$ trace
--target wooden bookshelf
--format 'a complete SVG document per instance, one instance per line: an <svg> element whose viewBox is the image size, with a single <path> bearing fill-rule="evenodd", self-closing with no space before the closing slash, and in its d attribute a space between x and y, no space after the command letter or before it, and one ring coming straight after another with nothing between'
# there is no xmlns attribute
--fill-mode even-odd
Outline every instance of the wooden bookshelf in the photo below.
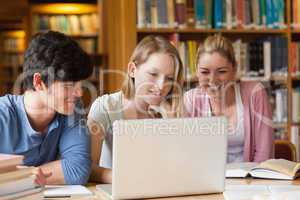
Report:
<svg viewBox="0 0 300 200"><path fill-rule="evenodd" d="M13 93L13 87L18 77L21 73L22 71L23 59L26 42L26 34L24 30L15 30L11 31L2 31L0 34L1 47L0 54L1 52L0 67L0 74L1 80L0 84L1 94L2 95L9 93Z"/></svg>
<svg viewBox="0 0 300 200"><path fill-rule="evenodd" d="M206 29L186 28L182 29L178 28L138 28L137 31L137 33L190 33L205 34L212 33L210 34L217 33L236 34L261 34L265 35L276 34L286 34L288 31L288 29L278 29L280 30L272 29L260 29L256 30L252 29L244 30L246 29Z"/></svg>

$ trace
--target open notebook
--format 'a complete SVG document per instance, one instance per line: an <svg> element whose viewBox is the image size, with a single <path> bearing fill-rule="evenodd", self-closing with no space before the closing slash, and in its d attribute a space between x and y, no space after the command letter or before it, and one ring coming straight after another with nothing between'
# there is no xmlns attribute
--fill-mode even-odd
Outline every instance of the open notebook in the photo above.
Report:
<svg viewBox="0 0 300 200"><path fill-rule="evenodd" d="M233 163L227 164L226 169L226 177L228 178L241 177L245 177L250 176L260 178L273 179L292 180L300 176L299 170L300 168L300 163L298 163L290 161L283 159L270 159L268 160L263 162L259 164L257 163Z"/></svg>
<svg viewBox="0 0 300 200"><path fill-rule="evenodd" d="M94 194L84 186L80 185L48 185L45 187L45 191L43 193L44 198L67 198L74 197L87 196L91 196Z"/></svg>

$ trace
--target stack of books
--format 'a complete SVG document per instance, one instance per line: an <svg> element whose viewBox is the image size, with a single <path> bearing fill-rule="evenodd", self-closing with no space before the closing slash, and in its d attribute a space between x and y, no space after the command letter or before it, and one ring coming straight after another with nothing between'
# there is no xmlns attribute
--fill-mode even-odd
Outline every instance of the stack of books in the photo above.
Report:
<svg viewBox="0 0 300 200"><path fill-rule="evenodd" d="M14 199L20 197L40 191L42 189L37 185L36 185L34 181L36 177L34 173L35 167L28 167L20 166L23 162L23 156L17 155L4 154L0 154L0 200L6 199Z"/></svg>

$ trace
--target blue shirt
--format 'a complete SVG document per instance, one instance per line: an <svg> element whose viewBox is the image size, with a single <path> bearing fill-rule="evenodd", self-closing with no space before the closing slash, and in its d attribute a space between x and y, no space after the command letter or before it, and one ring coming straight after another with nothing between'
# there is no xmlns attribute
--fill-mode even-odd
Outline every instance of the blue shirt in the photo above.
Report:
<svg viewBox="0 0 300 200"><path fill-rule="evenodd" d="M24 155L24 165L31 166L39 166L48 162L57 160L61 160L62 169L64 174L65 184L85 184L88 180L91 166L90 151L90 139L86 125L86 121L82 115L76 114L69 116L57 114L48 127L47 133L42 134L34 130L30 124L25 109L23 96L11 95L0 97L0 153L4 153Z"/></svg>

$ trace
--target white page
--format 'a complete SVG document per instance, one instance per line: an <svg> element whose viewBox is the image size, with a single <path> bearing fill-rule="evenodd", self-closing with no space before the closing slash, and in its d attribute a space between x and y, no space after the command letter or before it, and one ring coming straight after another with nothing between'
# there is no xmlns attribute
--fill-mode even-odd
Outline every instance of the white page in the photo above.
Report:
<svg viewBox="0 0 300 200"><path fill-rule="evenodd" d="M44 197L64 197L81 196L90 196L94 194L84 186L80 185L51 185L45 187L45 189L44 194L43 192Z"/></svg>
<svg viewBox="0 0 300 200"><path fill-rule="evenodd" d="M244 162L240 163L230 163L226 165L226 177L246 177L250 170L256 166L257 166L258 163L250 162Z"/></svg>

